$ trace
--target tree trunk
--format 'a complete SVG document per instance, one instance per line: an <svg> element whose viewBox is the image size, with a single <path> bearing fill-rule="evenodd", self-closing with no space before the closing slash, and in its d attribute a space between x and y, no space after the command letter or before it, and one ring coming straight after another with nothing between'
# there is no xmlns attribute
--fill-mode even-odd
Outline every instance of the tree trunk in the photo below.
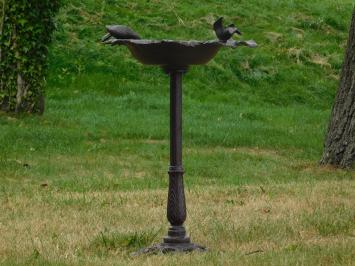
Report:
<svg viewBox="0 0 355 266"><path fill-rule="evenodd" d="M17 61L17 88L16 99L15 112L17 113L21 112L25 109L26 109L23 105L23 100L27 93L27 89L28 87L24 78L21 72L21 63ZM14 45L15 51L17 51L17 38L19 38L19 36L17 36L16 25L13 26ZM19 59L20 57L20 56L18 52L16 52L16 54Z"/></svg>
<svg viewBox="0 0 355 266"><path fill-rule="evenodd" d="M348 45L342 70L340 84L332 111L325 142L323 156L321 160L321 164L329 164L342 167L343 168L348 168L353 166L355 161L355 8L354 8L350 30Z"/></svg>

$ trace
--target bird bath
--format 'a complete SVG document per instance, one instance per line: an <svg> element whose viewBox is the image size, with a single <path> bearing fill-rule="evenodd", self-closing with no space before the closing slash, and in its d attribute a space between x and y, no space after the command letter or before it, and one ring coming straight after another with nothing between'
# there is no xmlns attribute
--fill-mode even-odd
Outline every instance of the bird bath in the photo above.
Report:
<svg viewBox="0 0 355 266"><path fill-rule="evenodd" d="M182 76L187 72L189 65L202 65L208 63L218 52L223 47L228 47L235 48L241 46L246 46L252 48L257 46L254 41L237 41L230 38L236 33L240 34L239 30L232 24L227 27L223 27L222 22L222 17L214 23L214 30L219 40L205 41L185 41L163 40L148 40L140 39L139 35L127 27L122 25L112 26L107 26L108 34L103 37L103 43L113 45L123 45L127 46L134 58L143 64L159 66L170 76L170 166L168 171L169 177L169 185L167 207L167 218L171 225L166 236L162 243L140 250L135 254L148 253L163 253L176 251L183 252L196 250L205 251L205 247L192 243L186 232L184 225L186 218L186 210L183 177L184 171L182 164Z"/></svg>
<svg viewBox="0 0 355 266"><path fill-rule="evenodd" d="M223 46L228 47L235 48L242 45L253 47L257 45L252 41L236 41L230 40L225 43L216 40L208 41L185 41L163 40L152 40L130 39L117 39L111 41L110 44L115 45L126 45L135 59L136 59L143 64L148 65L157 65L166 68L174 67L175 68L181 67L184 69L191 65L202 65L208 63L218 52Z"/></svg>

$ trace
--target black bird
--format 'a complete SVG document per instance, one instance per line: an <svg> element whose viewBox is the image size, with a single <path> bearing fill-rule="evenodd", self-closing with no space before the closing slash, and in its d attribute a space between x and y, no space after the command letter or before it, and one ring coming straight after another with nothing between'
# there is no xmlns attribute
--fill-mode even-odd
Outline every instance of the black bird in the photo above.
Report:
<svg viewBox="0 0 355 266"><path fill-rule="evenodd" d="M108 40L112 37L116 38L117 39L141 39L141 37L131 29L129 27L122 25L109 25L105 27L108 32L102 39L102 42L104 42Z"/></svg>
<svg viewBox="0 0 355 266"><path fill-rule="evenodd" d="M216 34L216 35L220 41L225 42L226 42L236 33L240 35L242 35L242 33L236 28L234 24L230 24L229 26L225 27L223 27L223 17L221 17L214 23L213 27Z"/></svg>

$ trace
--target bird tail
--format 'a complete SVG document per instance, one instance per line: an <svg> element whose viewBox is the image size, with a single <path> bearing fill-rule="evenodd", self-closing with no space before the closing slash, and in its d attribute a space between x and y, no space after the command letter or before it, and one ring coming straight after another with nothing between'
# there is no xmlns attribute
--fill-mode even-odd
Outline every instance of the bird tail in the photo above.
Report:
<svg viewBox="0 0 355 266"><path fill-rule="evenodd" d="M215 31L218 30L223 29L223 17L218 18L215 22L214 21L213 27Z"/></svg>

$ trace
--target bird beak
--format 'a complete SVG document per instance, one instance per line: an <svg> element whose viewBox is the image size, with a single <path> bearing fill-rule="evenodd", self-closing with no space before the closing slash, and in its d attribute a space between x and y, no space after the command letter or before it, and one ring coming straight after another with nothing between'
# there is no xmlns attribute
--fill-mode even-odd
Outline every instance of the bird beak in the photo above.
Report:
<svg viewBox="0 0 355 266"><path fill-rule="evenodd" d="M102 37L101 42L106 42L111 36L110 32L109 34L108 32L106 35Z"/></svg>
<svg viewBox="0 0 355 266"><path fill-rule="evenodd" d="M238 29L236 27L234 32L238 34L238 35L242 35L241 31Z"/></svg>

